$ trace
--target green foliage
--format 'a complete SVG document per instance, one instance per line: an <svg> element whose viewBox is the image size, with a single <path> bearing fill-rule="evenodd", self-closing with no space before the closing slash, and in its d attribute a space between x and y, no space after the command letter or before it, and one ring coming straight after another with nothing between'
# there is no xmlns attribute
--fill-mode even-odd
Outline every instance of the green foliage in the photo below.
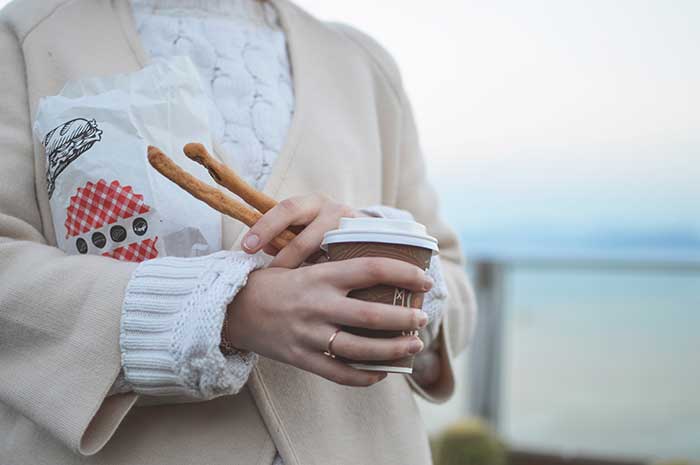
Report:
<svg viewBox="0 0 700 465"><path fill-rule="evenodd" d="M477 420L469 420L465 419L451 426L441 435L435 439L431 443L435 465L507 465L508 458L506 449L493 432L483 423Z"/></svg>

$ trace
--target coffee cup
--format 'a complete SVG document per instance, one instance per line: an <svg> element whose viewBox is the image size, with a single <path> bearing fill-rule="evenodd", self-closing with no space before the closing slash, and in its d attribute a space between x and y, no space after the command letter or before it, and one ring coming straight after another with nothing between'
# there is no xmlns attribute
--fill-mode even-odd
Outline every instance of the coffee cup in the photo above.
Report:
<svg viewBox="0 0 700 465"><path fill-rule="evenodd" d="M361 257L384 257L403 261L414 265L424 270L428 269L432 255L439 252L437 240L427 234L425 226L412 221L377 218L341 218L338 229L327 232L322 243L322 249L326 251L331 262ZM403 288L383 284L367 288L354 290L349 293L349 297L371 302L379 302L396 306L396 311L406 311L406 309L421 309L423 301L424 293L411 291ZM397 373L413 373L414 355L395 360L377 361L363 361L339 359L358 369ZM341 330L364 337L377 338L391 338L409 335L418 335L417 331L394 331L342 326Z"/></svg>

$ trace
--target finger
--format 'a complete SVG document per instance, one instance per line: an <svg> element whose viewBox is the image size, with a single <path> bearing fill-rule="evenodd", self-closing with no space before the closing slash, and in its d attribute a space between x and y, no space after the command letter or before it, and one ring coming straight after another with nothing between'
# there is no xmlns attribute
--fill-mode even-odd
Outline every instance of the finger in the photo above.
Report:
<svg viewBox="0 0 700 465"><path fill-rule="evenodd" d="M387 374L383 372L379 372L360 370L352 367L340 361L325 355L321 352L317 353L313 352L306 357L301 368L341 385L361 387L371 386L385 378Z"/></svg>
<svg viewBox="0 0 700 465"><path fill-rule="evenodd" d="M335 355L351 360L362 361L396 360L410 356L420 352L423 348L423 343L417 336L413 335L401 336L393 338L370 338L357 335L344 331L339 331L332 344L332 350ZM318 340L318 350L326 351L328 341Z"/></svg>
<svg viewBox="0 0 700 465"><path fill-rule="evenodd" d="M339 220L337 216L323 215L318 217L307 226L298 236L279 252L270 265L274 267L296 268L304 262L310 256L319 251L321 243L326 232L338 227Z"/></svg>
<svg viewBox="0 0 700 465"><path fill-rule="evenodd" d="M380 284L392 285L413 291L426 292L432 288L434 282L423 270L416 266L399 260L381 257L361 257L319 265L318 270L328 280L346 292L355 289L361 289Z"/></svg>
<svg viewBox="0 0 700 465"><path fill-rule="evenodd" d="M265 253L271 256L275 256L278 254L279 250L272 245L270 244L268 244L263 247L264 254Z"/></svg>
<svg viewBox="0 0 700 465"><path fill-rule="evenodd" d="M242 246L245 251L251 253L255 253L266 245L274 238L291 225L306 224L312 221L317 216L322 204L320 196L310 195L289 198L282 201L262 216L251 228L244 237L242 241Z"/></svg>
<svg viewBox="0 0 700 465"><path fill-rule="evenodd" d="M333 324L363 328L381 330L412 331L425 327L429 321L426 313L419 309L404 307L381 303L369 302L345 297L333 302L332 307L327 310L329 319Z"/></svg>

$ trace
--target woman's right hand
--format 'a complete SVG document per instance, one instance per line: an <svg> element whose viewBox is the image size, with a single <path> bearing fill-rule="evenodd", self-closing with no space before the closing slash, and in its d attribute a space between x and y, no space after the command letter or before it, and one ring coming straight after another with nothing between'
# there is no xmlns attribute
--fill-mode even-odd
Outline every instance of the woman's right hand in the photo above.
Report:
<svg viewBox="0 0 700 465"><path fill-rule="evenodd" d="M379 284L393 285L415 291L426 292L432 287L432 281L420 268L398 260L375 257L365 257L336 262L330 262L293 269L272 267L258 270L250 274L247 284L238 294L228 308L230 322L227 337L232 345L316 374L340 384L351 386L369 386L385 378L385 373L360 370L324 355L330 336L342 325L375 329L415 331L428 323L427 315L418 309L401 309L387 304L367 302L347 297L349 291ZM417 336L378 339L362 337L341 330L333 343L333 353L351 360L395 360L423 350L423 344Z"/></svg>

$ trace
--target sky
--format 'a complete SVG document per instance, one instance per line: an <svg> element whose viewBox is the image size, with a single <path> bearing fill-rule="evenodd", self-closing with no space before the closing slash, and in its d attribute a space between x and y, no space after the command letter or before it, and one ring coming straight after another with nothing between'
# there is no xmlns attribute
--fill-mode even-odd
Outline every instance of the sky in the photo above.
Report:
<svg viewBox="0 0 700 465"><path fill-rule="evenodd" d="M696 57L700 39L700 2L689 0L617 0L566 0L495 1L447 0L432 3L416 0L297 0L298 4L320 18L349 23L373 36L395 56L414 107L430 174L441 196L443 213L460 233L474 243L484 238L510 242L517 235L548 242L554 237L577 241L585 238L624 235L693 238L700 245L700 61Z"/></svg>
<svg viewBox="0 0 700 465"><path fill-rule="evenodd" d="M442 197L444 213L461 232L474 239L484 236L511 238L524 233L547 241L553 236L581 237L626 234L658 237L667 233L700 236L700 61L696 57L700 39L700 1L671 1L495 1L440 0L438 9L418 0L353 1L301 0L297 2L319 17L351 23L379 40L397 59L414 106L431 175Z"/></svg>

